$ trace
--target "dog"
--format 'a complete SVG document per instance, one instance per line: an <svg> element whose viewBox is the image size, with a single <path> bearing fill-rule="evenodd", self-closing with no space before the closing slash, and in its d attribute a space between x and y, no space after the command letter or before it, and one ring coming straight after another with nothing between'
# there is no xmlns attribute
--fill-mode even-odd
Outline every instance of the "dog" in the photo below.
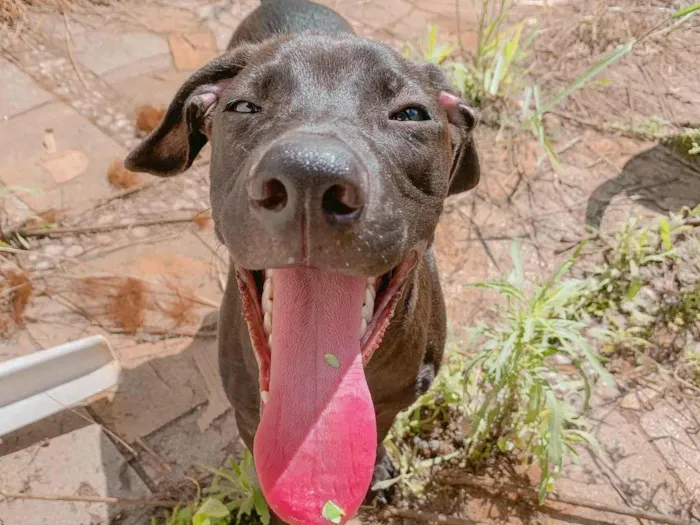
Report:
<svg viewBox="0 0 700 525"><path fill-rule="evenodd" d="M227 247L232 264L219 316L219 360L224 387L235 411L239 435L254 455L259 484L277 520L306 524L341 523L350 518L366 497L372 498L371 484L395 476L382 444L397 414L426 391L440 368L446 336L446 312L431 244L446 197L473 189L481 174L472 131L478 120L475 111L453 90L441 69L432 64L412 62L381 43L358 37L349 23L333 10L309 0L265 0L236 30L225 53L195 72L178 91L160 124L126 159L127 169L170 177L188 169L206 142L211 141L211 202L216 236Z"/></svg>

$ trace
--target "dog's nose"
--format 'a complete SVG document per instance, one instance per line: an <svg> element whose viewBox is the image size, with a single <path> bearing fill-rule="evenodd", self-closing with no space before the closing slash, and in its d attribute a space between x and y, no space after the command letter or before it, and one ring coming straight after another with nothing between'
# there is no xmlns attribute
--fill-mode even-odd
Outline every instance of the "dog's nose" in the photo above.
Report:
<svg viewBox="0 0 700 525"><path fill-rule="evenodd" d="M293 219L303 212L307 213L312 221L321 219L334 226L348 225L357 222L367 201L367 175L362 163L346 145L337 139L304 135L299 138L279 141L266 151L254 169L247 188L251 209L272 225L285 223Z"/></svg>

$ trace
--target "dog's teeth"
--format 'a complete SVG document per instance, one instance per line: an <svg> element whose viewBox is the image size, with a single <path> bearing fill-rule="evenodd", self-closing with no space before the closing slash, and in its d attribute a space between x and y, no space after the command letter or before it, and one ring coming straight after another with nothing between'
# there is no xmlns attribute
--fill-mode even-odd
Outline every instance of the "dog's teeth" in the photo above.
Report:
<svg viewBox="0 0 700 525"><path fill-rule="evenodd" d="M367 321L363 318L361 321L359 332L359 334L360 338L364 336L367 330Z"/></svg>
<svg viewBox="0 0 700 525"><path fill-rule="evenodd" d="M268 312L265 312L264 317L263 327L265 331L268 335L271 334L272 330L272 315L270 311L266 311Z"/></svg>
<svg viewBox="0 0 700 525"><path fill-rule="evenodd" d="M371 277L367 279L367 281L369 285L374 286L376 282L377 278L375 277Z"/></svg>
<svg viewBox="0 0 700 525"><path fill-rule="evenodd" d="M365 291L364 305L371 305L373 309L374 303L374 297L372 289L368 288Z"/></svg>
<svg viewBox="0 0 700 525"><path fill-rule="evenodd" d="M269 392L267 391L261 391L260 394L262 402L266 404L269 402Z"/></svg>
<svg viewBox="0 0 700 525"><path fill-rule="evenodd" d="M370 303L369 304L365 304L362 308L362 315L363 321L367 321L371 319L373 312L373 305L374 304Z"/></svg>
<svg viewBox="0 0 700 525"><path fill-rule="evenodd" d="M272 278L265 279L262 295L262 303L263 311L266 312L271 311L272 307L273 295L273 282Z"/></svg>
<svg viewBox="0 0 700 525"><path fill-rule="evenodd" d="M271 351L272 343L272 334L269 334L268 339L268 344L270 348Z"/></svg>

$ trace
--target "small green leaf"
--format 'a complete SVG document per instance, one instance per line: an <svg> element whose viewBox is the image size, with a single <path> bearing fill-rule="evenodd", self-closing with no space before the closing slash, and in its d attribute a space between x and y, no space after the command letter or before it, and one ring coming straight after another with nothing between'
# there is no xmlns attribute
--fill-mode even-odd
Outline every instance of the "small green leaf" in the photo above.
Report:
<svg viewBox="0 0 700 525"><path fill-rule="evenodd" d="M325 362L330 366L336 369L340 367L340 363L338 359L335 355L328 353L326 353L324 357Z"/></svg>
<svg viewBox="0 0 700 525"><path fill-rule="evenodd" d="M193 525L209 525L211 522L210 518L227 518L230 514L230 512L222 502L213 498L208 498L202 505L194 516L192 520Z"/></svg>
<svg viewBox="0 0 700 525"><path fill-rule="evenodd" d="M322 511L322 517L336 524L340 523L342 518L345 514L344 510L337 505L333 502L329 500L324 504Z"/></svg>
<svg viewBox="0 0 700 525"><path fill-rule="evenodd" d="M640 279L635 277L632 280L627 291L626 297L630 300L634 299L641 288L642 287L642 283Z"/></svg>

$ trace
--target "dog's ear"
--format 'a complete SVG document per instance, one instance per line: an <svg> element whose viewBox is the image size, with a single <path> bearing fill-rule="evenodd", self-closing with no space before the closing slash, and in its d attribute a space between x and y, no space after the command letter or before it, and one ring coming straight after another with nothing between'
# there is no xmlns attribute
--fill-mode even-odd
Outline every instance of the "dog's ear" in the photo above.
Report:
<svg viewBox="0 0 700 525"><path fill-rule="evenodd" d="M439 67L431 63L423 63L418 66L429 82L439 93L439 103L446 112L450 126L450 138L452 145L453 157L450 175L449 195L457 194L473 188L478 184L480 177L480 164L472 132L478 122L478 116L474 109L458 96L450 84L443 70Z"/></svg>
<svg viewBox="0 0 700 525"><path fill-rule="evenodd" d="M478 184L480 177L480 164L472 132L478 122L478 116L475 111L460 98L452 93L443 90L439 96L440 105L446 110L451 127L450 134L453 147L453 161L450 175L449 196L467 191L473 188Z"/></svg>
<svg viewBox="0 0 700 525"><path fill-rule="evenodd" d="M211 61L190 77L176 94L159 126L150 133L125 159L125 166L131 171L148 173L159 176L171 176L181 173L191 166L197 155L209 139L211 122L210 115L217 103L221 93L226 86L245 65L256 49L254 45L242 45Z"/></svg>

